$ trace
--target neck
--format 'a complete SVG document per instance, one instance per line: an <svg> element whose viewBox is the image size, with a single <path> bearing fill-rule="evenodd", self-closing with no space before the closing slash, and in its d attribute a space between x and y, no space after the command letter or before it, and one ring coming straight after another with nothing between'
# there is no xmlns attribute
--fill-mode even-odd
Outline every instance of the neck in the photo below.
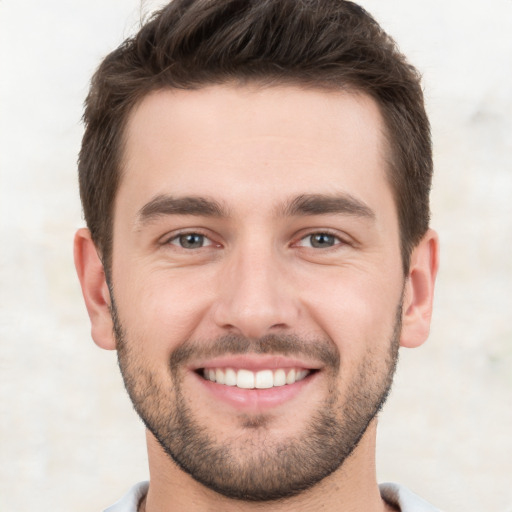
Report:
<svg viewBox="0 0 512 512"><path fill-rule="evenodd" d="M261 502L246 502L227 498L205 487L179 468L162 449L151 433L147 432L147 440L150 475L150 485L148 493L140 508L146 512L156 512L162 510L186 510L190 512L201 512L213 510L222 510L226 512L263 512L270 509L274 512L309 511L337 511L341 509L345 512L364 510L370 512L382 512L394 510L381 499L376 479L375 461L376 419L370 425L355 450L339 469L310 489L294 497L279 501Z"/></svg>

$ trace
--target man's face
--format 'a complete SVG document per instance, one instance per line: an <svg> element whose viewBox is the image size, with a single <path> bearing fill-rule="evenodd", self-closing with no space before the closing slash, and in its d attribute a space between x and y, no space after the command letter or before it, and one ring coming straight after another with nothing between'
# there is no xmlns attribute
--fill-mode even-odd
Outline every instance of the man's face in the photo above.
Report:
<svg viewBox="0 0 512 512"><path fill-rule="evenodd" d="M397 354L404 280L401 263L397 214L386 176L383 125L376 103L364 95L307 90L282 86L269 88L214 86L195 91L161 91L146 97L130 116L127 128L122 177L115 204L111 292L120 364L131 399L150 431L179 466L197 480L222 494L240 499L261 500L289 496L310 487L338 468L357 444L385 398L390 385Z"/></svg>

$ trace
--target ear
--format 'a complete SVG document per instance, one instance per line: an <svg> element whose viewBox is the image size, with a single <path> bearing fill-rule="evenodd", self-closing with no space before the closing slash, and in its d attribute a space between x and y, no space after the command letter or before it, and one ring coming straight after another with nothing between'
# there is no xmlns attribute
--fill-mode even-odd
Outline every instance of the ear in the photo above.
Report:
<svg viewBox="0 0 512 512"><path fill-rule="evenodd" d="M402 331L400 341L401 346L411 348L419 346L427 339L430 329L435 281L438 269L439 257L439 244L437 232L429 229L420 242L414 249L411 255L409 272L405 287L402 322Z"/></svg>
<svg viewBox="0 0 512 512"><path fill-rule="evenodd" d="M95 343L102 348L112 350L116 348L110 309L110 295L105 275L104 268L88 229L82 228L77 231L74 241L74 260L84 299L91 323L91 334Z"/></svg>

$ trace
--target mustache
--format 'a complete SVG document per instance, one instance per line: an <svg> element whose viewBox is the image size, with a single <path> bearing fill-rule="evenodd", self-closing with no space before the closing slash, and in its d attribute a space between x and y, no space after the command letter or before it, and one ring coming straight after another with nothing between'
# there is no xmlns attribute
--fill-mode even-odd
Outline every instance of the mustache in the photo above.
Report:
<svg viewBox="0 0 512 512"><path fill-rule="evenodd" d="M283 335L269 334L257 339L231 333L209 341L187 341L175 349L171 355L170 362L171 370L175 371L181 366L197 359L209 359L229 355L259 354L289 356L298 358L303 357L321 362L332 369L337 370L340 364L340 354L336 345L327 338L316 338L308 339L295 335L289 334Z"/></svg>

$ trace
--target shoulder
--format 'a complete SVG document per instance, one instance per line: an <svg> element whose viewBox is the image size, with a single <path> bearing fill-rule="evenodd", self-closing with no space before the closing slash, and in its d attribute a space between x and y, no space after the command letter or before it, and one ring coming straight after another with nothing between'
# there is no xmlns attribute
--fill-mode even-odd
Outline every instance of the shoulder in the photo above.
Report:
<svg viewBox="0 0 512 512"><path fill-rule="evenodd" d="M441 512L439 509L431 505L405 487L395 483L384 483L379 485L381 495L384 500L390 504L398 507L401 512Z"/></svg>
<svg viewBox="0 0 512 512"><path fill-rule="evenodd" d="M138 483L131 488L123 497L111 506L104 510L104 512L137 512L138 506L140 501L147 493L149 486L149 482L145 481Z"/></svg>

